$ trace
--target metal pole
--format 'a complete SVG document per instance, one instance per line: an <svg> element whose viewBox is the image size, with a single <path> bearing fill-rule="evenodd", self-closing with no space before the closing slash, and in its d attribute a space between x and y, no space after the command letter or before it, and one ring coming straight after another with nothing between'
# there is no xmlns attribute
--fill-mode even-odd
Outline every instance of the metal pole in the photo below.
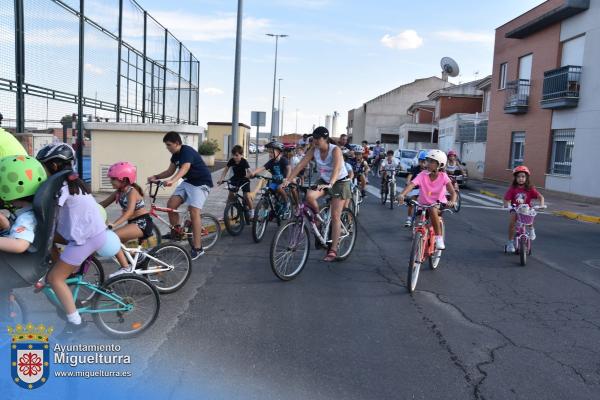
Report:
<svg viewBox="0 0 600 400"><path fill-rule="evenodd" d="M144 9L144 14L143 37L143 69L142 67L143 72L142 83L143 84L142 91L142 123L146 123L146 84L147 52L147 13Z"/></svg>
<svg viewBox="0 0 600 400"><path fill-rule="evenodd" d="M284 79L279 77L278 82L278 108L277 106L278 114L277 134L277 136L281 136L281 126L280 122L281 114L281 81Z"/></svg>
<svg viewBox="0 0 600 400"><path fill-rule="evenodd" d="M166 112L167 90L167 48L169 40L169 31L165 29L165 63L164 67L165 71L165 75L163 77L163 118L163 125L166 121Z"/></svg>
<svg viewBox="0 0 600 400"><path fill-rule="evenodd" d="M295 133L298 133L298 111L300 110L296 109L296 118L295 129Z"/></svg>
<svg viewBox="0 0 600 400"><path fill-rule="evenodd" d="M122 22L123 0L119 0L119 6L118 29L118 54L117 75L116 110L116 122L120 122L120 116L121 94L121 80L122 46Z"/></svg>
<svg viewBox="0 0 600 400"><path fill-rule="evenodd" d="M281 126L280 124L281 130L281 135L284 135L283 126L284 121L283 117L284 115L285 101L286 97L284 95L283 99L283 102L281 112Z"/></svg>
<svg viewBox="0 0 600 400"><path fill-rule="evenodd" d="M258 158L259 150L258 152L259 140L259 133L260 127L258 124L256 133L256 137L255 148L256 146L255 153L255 169L258 168Z"/></svg>
<svg viewBox="0 0 600 400"><path fill-rule="evenodd" d="M234 144L240 144L239 123L239 107L240 85L241 56L242 44L242 28L243 6L243 0L238 0L237 21L236 43L235 56L234 90L233 97L232 122L232 133L230 139L230 150Z"/></svg>
<svg viewBox="0 0 600 400"><path fill-rule="evenodd" d="M192 124L192 70L192 65L193 65L191 52L189 52L189 58L190 56L189 65L189 71L188 92L188 104L189 102L188 111L188 124Z"/></svg>
<svg viewBox="0 0 600 400"><path fill-rule="evenodd" d="M83 96L84 74L84 30L85 26L84 9L85 0L80 0L79 29L79 55L78 88L78 95L77 142L78 142L77 149L77 153L78 173L83 179L83 147L84 143L83 136Z"/></svg>
<svg viewBox="0 0 600 400"><path fill-rule="evenodd" d="M24 66L25 62L24 57L24 31L23 0L14 0L15 18L15 74L17 90L16 95L16 132L25 132L25 104L23 87L24 85L24 77L25 71Z"/></svg>
<svg viewBox="0 0 600 400"><path fill-rule="evenodd" d="M272 110L271 126L270 139L272 142L273 138L274 123L275 111L275 90L276 86L277 64L278 42L279 35L275 35L276 42L275 43L275 61L274 66L273 89Z"/></svg>
<svg viewBox="0 0 600 400"><path fill-rule="evenodd" d="M182 65L181 61L182 53L182 46L183 46L181 42L179 42L179 57L178 78L178 84L177 97L178 95L177 104L177 118L176 120L179 125L180 122L180 106L181 100L181 69Z"/></svg>

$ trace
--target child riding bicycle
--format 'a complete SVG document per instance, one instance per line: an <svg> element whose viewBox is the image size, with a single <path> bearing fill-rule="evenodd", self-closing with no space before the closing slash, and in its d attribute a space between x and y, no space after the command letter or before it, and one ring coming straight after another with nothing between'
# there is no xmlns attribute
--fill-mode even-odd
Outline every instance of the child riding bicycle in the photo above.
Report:
<svg viewBox="0 0 600 400"><path fill-rule="evenodd" d="M427 169L427 163L426 159L427 155L427 150L421 150L418 155L418 164L412 167L409 172L406 178L406 185L410 184L411 181L423 171ZM407 217L404 227L411 227L414 208L414 204L409 203L408 208ZM416 200L419 194L410 197L415 200Z"/></svg>
<svg viewBox="0 0 600 400"><path fill-rule="evenodd" d="M387 183L388 175L394 175L400 164L398 160L394 156L394 150L389 150L386 154L386 158L381 161L379 168L381 175L381 184L383 188Z"/></svg>
<svg viewBox="0 0 600 400"><path fill-rule="evenodd" d="M530 171L527 166L521 165L513 169L513 182L505 194L503 203L504 207L512 207L510 214L508 236L508 240L506 247L506 252L515 252L514 240L516 219L517 219L516 213L513 208L523 204L531 206L532 200L539 200L541 208L545 207L545 202L544 198L531 183L530 178ZM536 237L534 226L529 226L529 238L534 241Z"/></svg>
<svg viewBox="0 0 600 400"><path fill-rule="evenodd" d="M282 156L284 149L283 143L277 142L270 142L265 147L269 149L270 160L262 167L258 168L250 174L250 177L254 177L264 171L270 172L272 176L272 180L269 184L270 189L277 193L285 206L285 209L281 211L284 215L287 212L288 198L287 194L281 184L289 175L290 169L288 160Z"/></svg>
<svg viewBox="0 0 600 400"><path fill-rule="evenodd" d="M250 197L250 182L247 176L250 174L250 166L247 160L243 156L243 149L241 145L236 145L231 149L232 157L228 162L218 182L218 185L222 185L227 174L230 168L233 170L233 175L230 180L232 185L242 189L244 200L249 211L250 218L253 218L253 214L254 212L251 198ZM233 193L229 193L229 201L234 197Z"/></svg>
<svg viewBox="0 0 600 400"><path fill-rule="evenodd" d="M447 156L443 151L435 149L428 151L426 158L427 164L427 170L420 172L404 189L398 196L398 201L403 202L407 194L417 186L420 188L418 199L419 204L432 205L438 203L445 204L447 208L454 205L457 196L451 181L445 172L439 171L445 167L447 160ZM440 213L435 209L428 214L435 232L435 244L437 249L441 250L445 249L445 245L440 222ZM446 191L451 194L451 199L447 202L446 195Z"/></svg>
<svg viewBox="0 0 600 400"><path fill-rule="evenodd" d="M135 239L144 240L152 236L154 224L148 210L145 205L143 191L141 187L136 184L137 170L135 166L128 162L119 162L112 165L109 169L107 174L115 191L108 197L99 204L105 208L114 202L118 204L122 210L121 216L116 220L108 225L109 229L118 228L114 230L122 243ZM117 253L117 259L120 265L120 269L108 276L111 278L123 273L132 273L135 267L134 265L129 265L126 257L122 250Z"/></svg>

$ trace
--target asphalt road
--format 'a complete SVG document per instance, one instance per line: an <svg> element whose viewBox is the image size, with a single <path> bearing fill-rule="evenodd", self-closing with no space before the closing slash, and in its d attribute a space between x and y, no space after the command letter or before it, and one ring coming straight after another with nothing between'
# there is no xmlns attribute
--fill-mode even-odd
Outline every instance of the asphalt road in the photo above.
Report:
<svg viewBox="0 0 600 400"><path fill-rule="evenodd" d="M324 251L311 249L309 264L296 280L283 283L272 274L268 260L269 245L276 228L271 226L263 243L254 244L248 227L239 237L223 236L217 246L194 264L194 273L184 288L177 293L163 296L159 321L140 338L124 342L123 346L135 355L139 388L151 390L165 399L223 398L228 399L598 399L600 391L600 253L598 249L600 227L544 214L537 216L537 239L527 267L520 267L516 256L503 254L508 216L497 208L496 200L467 192L461 213L446 217L447 247L437 271L422 270L416 293L408 295L405 282L411 239L410 231L403 227L406 208L389 210L370 194L360 211L358 240L351 257L343 262L327 264L320 261ZM98 342L107 340L92 327L86 334L86 341ZM47 312L35 305L29 305L41 314Z"/></svg>

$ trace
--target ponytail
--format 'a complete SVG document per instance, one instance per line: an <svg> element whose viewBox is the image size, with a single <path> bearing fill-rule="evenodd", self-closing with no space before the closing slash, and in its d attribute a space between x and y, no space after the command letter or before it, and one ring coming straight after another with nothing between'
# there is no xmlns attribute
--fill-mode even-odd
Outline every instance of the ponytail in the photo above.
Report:
<svg viewBox="0 0 600 400"><path fill-rule="evenodd" d="M140 195L140 196L144 197L144 193L142 188L136 183L132 183L131 185Z"/></svg>
<svg viewBox="0 0 600 400"><path fill-rule="evenodd" d="M84 181L80 179L78 173L73 172L67 176L66 180L70 195L86 195L90 193Z"/></svg>

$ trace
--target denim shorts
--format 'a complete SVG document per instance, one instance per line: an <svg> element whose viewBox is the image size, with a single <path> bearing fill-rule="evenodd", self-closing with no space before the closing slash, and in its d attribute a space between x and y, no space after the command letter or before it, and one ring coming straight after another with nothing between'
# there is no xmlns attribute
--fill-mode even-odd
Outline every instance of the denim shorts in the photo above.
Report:
<svg viewBox="0 0 600 400"><path fill-rule="evenodd" d="M210 187L205 185L199 186L195 186L185 181L178 185L173 194L173 196L178 196L182 198L184 202L191 206L195 208L202 209L207 198L210 192Z"/></svg>

